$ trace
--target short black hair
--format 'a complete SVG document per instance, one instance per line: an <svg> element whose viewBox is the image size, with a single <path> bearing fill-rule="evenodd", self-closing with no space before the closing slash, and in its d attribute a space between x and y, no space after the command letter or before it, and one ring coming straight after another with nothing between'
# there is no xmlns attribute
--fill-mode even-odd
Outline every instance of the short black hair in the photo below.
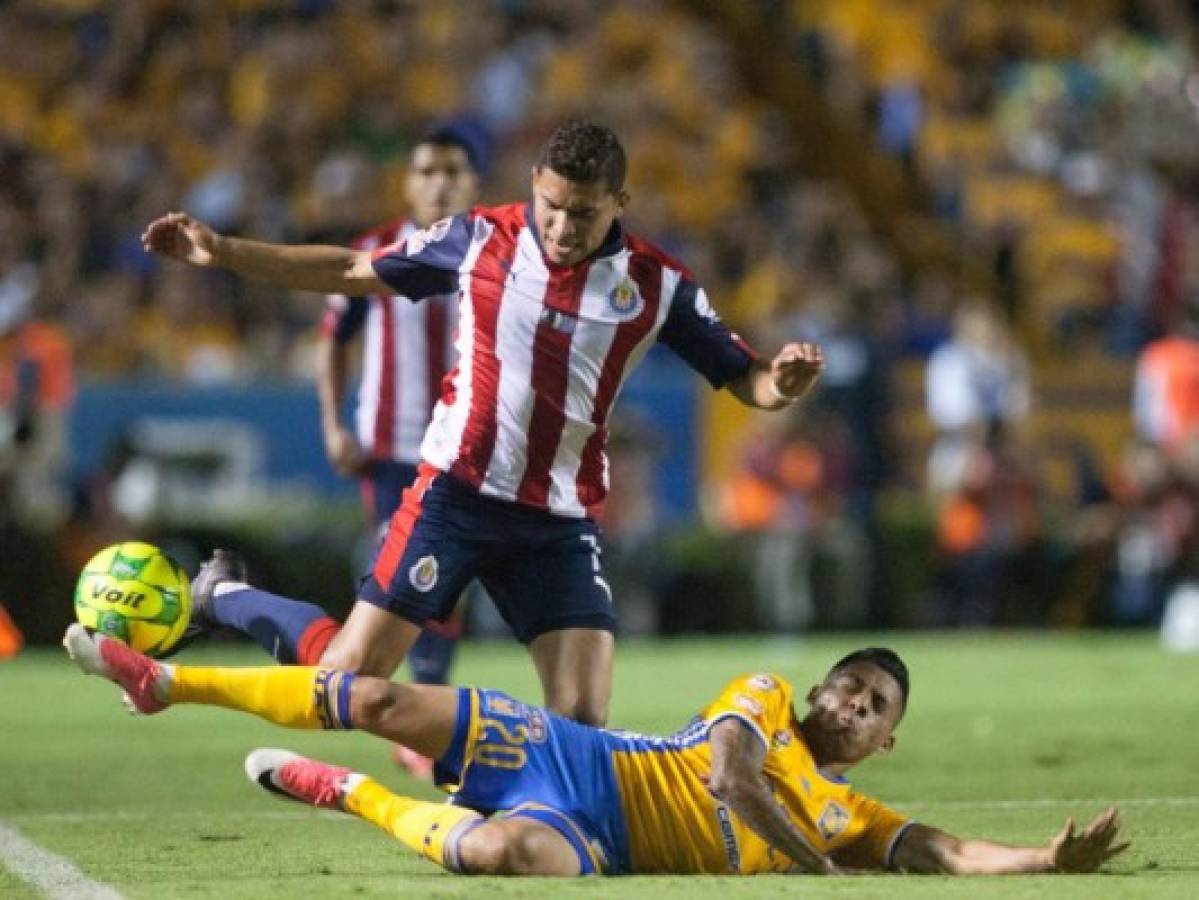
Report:
<svg viewBox="0 0 1199 900"><path fill-rule="evenodd" d="M602 179L610 193L616 193L623 189L627 170L627 157L621 142L610 128L596 123L582 120L571 120L558 127L542 146L538 161L538 168L548 168L562 177L576 183L588 183Z"/></svg>
<svg viewBox="0 0 1199 900"><path fill-rule="evenodd" d="M421 134L412 146L413 151L420 146L430 146L459 149L463 151L472 169L482 174L483 166L480 149L475 142L452 124L442 124L433 127Z"/></svg>
<svg viewBox="0 0 1199 900"><path fill-rule="evenodd" d="M868 647L853 651L833 664L826 677L830 677L848 666L861 662L869 663L877 666L894 678L901 690L902 711L906 711L910 689L910 680L908 668L896 652L886 647Z"/></svg>

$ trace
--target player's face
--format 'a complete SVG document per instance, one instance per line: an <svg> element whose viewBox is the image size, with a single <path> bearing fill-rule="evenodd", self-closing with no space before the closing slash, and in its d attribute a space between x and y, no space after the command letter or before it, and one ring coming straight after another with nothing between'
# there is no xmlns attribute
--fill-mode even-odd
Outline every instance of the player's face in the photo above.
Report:
<svg viewBox="0 0 1199 900"><path fill-rule="evenodd" d="M615 219L623 213L628 194L612 193L602 179L592 182L572 182L548 168L534 167L532 183L535 224L544 254L552 262L559 265L573 265L587 258L601 246Z"/></svg>
<svg viewBox="0 0 1199 900"><path fill-rule="evenodd" d="M837 671L809 693L810 712L805 720L804 734L818 746L812 747L822 764L835 763L851 765L880 750L889 750L894 743L893 732L902 715L902 695L899 685L891 675L872 663L858 662Z"/></svg>
<svg viewBox="0 0 1199 900"><path fill-rule="evenodd" d="M441 219L467 211L475 201L478 184L477 176L465 151L459 147L422 144L416 147L412 155L406 181L406 198L410 206L412 218L424 228Z"/></svg>

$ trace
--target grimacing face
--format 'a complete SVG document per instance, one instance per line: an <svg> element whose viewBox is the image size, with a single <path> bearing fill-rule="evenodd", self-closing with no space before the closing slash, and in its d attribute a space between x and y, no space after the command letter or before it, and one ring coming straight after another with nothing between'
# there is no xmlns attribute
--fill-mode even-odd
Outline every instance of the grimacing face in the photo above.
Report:
<svg viewBox="0 0 1199 900"><path fill-rule="evenodd" d="M623 213L628 197L624 191L613 194L602 179L589 182L575 182L563 177L548 167L534 167L532 177L535 227L546 259L557 265L571 266L584 260L601 246L615 219Z"/></svg>
<svg viewBox="0 0 1199 900"><path fill-rule="evenodd" d="M410 160L405 185L405 194L414 220L422 227L426 227L441 219L467 211L475 201L479 180L464 149L456 146L424 143L415 146Z"/></svg>
<svg viewBox="0 0 1199 900"><path fill-rule="evenodd" d="M812 748L823 764L831 763L851 765L881 750L888 751L894 746L893 732L903 715L902 689L893 677L877 665L865 661L853 663L830 674L823 683L812 688L807 697L810 709L805 721L805 734L816 746Z"/></svg>

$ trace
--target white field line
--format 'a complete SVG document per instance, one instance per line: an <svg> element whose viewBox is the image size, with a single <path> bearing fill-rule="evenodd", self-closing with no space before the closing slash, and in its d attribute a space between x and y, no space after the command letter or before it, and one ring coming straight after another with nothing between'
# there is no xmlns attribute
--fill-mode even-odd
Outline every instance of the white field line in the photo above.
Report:
<svg viewBox="0 0 1199 900"><path fill-rule="evenodd" d="M1136 798L1115 799L1109 798L1043 798L992 800L973 800L919 801L892 804L897 808L905 810L968 809L1014 809L1047 808L1095 804L1103 806L1129 807L1144 806L1186 806L1199 805L1199 796L1174 796L1170 797Z"/></svg>
<svg viewBox="0 0 1199 900"><path fill-rule="evenodd" d="M292 821L318 818L347 822L354 821L354 817L336 811L309 809L267 810L253 812L239 810L228 813L172 810L159 812L121 810L76 812L7 813L9 821L74 823L110 820L138 821L206 818L215 827L230 825L229 819L244 820L269 820ZM898 810L914 812L928 810L957 809L1023 809L1069 807L1092 805L1126 807L1174 807L1199 805L1199 796L1179 796L1127 798L1036 798L1022 799L922 801L893 803Z"/></svg>
<svg viewBox="0 0 1199 900"><path fill-rule="evenodd" d="M89 878L70 861L38 846L12 827L0 822L0 866L55 900L121 900L121 895L111 887Z"/></svg>

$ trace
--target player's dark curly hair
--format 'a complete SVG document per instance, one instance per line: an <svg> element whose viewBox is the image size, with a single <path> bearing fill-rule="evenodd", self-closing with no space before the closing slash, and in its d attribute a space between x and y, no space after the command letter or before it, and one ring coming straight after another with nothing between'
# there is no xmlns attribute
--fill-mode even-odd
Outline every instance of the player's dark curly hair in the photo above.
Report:
<svg viewBox="0 0 1199 900"><path fill-rule="evenodd" d="M837 661L830 669L828 675L830 676L851 665L860 662L866 662L877 666L894 678L901 690L902 708L906 711L910 689L910 680L908 668L899 655L889 648L879 647L869 647L854 651Z"/></svg>
<svg viewBox="0 0 1199 900"><path fill-rule="evenodd" d="M537 166L548 168L562 177L574 182L587 183L602 179L610 193L617 193L623 188L627 170L627 159L625 150L614 132L606 126L582 120L572 120L558 127L551 135L542 147Z"/></svg>

